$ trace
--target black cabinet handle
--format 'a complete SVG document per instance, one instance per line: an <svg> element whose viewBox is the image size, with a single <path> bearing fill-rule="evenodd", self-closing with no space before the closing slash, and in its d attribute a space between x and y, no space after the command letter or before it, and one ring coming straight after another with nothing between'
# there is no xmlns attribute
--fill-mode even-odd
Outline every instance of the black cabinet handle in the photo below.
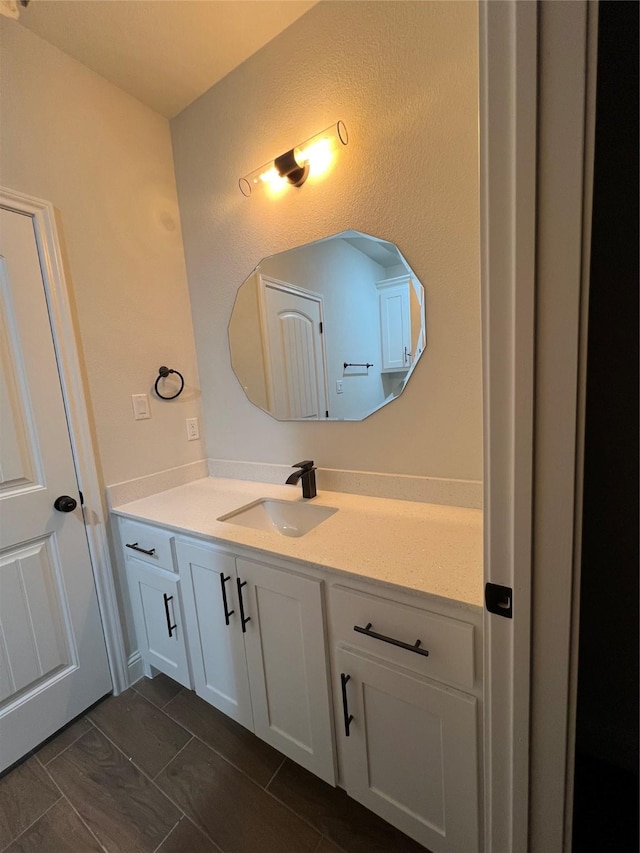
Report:
<svg viewBox="0 0 640 853"><path fill-rule="evenodd" d="M413 645L376 632L372 630L372 623L368 623L364 628L359 626L354 626L354 631L376 639L424 656L429 656L429 651L420 647L422 641L418 639Z"/></svg>
<svg viewBox="0 0 640 853"><path fill-rule="evenodd" d="M165 592L163 595L164 601L165 613L167 625L168 634L171 639L173 632L177 627L177 625L175 622L172 626L171 619L169 609L169 602L173 600L173 596L168 596Z"/></svg>
<svg viewBox="0 0 640 853"><path fill-rule="evenodd" d="M341 682L342 698L345 733L346 738L350 736L350 725L354 718L349 714L348 705L348 700L346 686L351 677L344 673L340 674Z"/></svg>
<svg viewBox="0 0 640 853"><path fill-rule="evenodd" d="M220 574L222 599L225 621L225 625L229 626L231 620L228 618L236 612L233 610L228 610L228 603L226 593L226 586L225 588L226 581L230 580L230 576L225 576L223 571Z"/></svg>
<svg viewBox="0 0 640 853"><path fill-rule="evenodd" d="M244 605L243 602L242 589L246 584L248 582L243 582L237 577L237 586L241 620L242 632L246 634L246 623L251 621L251 617L245 617Z"/></svg>
<svg viewBox="0 0 640 853"><path fill-rule="evenodd" d="M155 555L155 548L148 550L144 549L139 546L137 542L131 544L125 543L125 547L129 548L135 551L151 556Z"/></svg>

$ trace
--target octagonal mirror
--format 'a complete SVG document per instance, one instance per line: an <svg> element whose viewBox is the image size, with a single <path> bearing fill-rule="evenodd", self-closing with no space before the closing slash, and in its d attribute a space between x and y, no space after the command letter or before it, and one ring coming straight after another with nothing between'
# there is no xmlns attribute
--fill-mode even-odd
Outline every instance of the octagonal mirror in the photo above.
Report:
<svg viewBox="0 0 640 853"><path fill-rule="evenodd" d="M228 328L232 367L249 400L278 420L360 421L400 396L424 350L426 339L424 288L394 244L359 232L348 231L263 259L239 288Z"/></svg>

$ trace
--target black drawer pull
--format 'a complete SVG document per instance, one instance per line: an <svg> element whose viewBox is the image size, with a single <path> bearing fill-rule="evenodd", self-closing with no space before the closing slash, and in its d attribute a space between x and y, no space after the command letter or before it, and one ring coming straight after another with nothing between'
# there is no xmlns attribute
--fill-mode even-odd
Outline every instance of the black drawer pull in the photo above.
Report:
<svg viewBox="0 0 640 853"><path fill-rule="evenodd" d="M350 736L350 725L354 718L353 715L349 714L348 705L348 700L346 686L351 677L344 673L340 674L341 682L342 698L345 733L346 738Z"/></svg>
<svg viewBox="0 0 640 853"><path fill-rule="evenodd" d="M226 586L225 588L226 581L230 580L230 576L225 577L224 572L220 572L220 576L223 607L225 620L225 624L229 627L230 621L229 617L236 612L233 610L228 610L228 603L226 593Z"/></svg>
<svg viewBox="0 0 640 853"><path fill-rule="evenodd" d="M155 555L155 548L148 550L140 547L136 541L135 543L129 544L125 543L125 547L129 548L135 551L151 556Z"/></svg>
<svg viewBox="0 0 640 853"><path fill-rule="evenodd" d="M354 631L384 642L424 656L429 656L429 651L420 647L422 641L418 639L413 645L376 632L372 630L372 623L368 623L366 627L354 626Z"/></svg>
<svg viewBox="0 0 640 853"><path fill-rule="evenodd" d="M251 617L245 617L244 606L243 602L242 589L246 584L248 582L243 582L237 577L237 583L238 595L240 611L242 632L246 634L246 622L251 621Z"/></svg>
<svg viewBox="0 0 640 853"><path fill-rule="evenodd" d="M172 626L171 619L169 609L169 602L173 600L173 596L168 596L165 592L163 595L164 599L164 603L166 619L167 623L168 634L171 639L173 632L177 627L177 625L175 622Z"/></svg>

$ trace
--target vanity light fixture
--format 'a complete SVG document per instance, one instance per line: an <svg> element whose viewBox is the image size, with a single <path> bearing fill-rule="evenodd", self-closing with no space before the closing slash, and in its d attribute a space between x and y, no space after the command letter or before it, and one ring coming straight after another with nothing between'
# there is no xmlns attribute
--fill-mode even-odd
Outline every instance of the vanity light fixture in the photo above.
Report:
<svg viewBox="0 0 640 853"><path fill-rule="evenodd" d="M343 121L338 122L248 174L239 179L239 188L247 198L259 188L267 188L274 193L289 185L300 187L308 178L322 175L330 168L340 147L348 144L348 133Z"/></svg>

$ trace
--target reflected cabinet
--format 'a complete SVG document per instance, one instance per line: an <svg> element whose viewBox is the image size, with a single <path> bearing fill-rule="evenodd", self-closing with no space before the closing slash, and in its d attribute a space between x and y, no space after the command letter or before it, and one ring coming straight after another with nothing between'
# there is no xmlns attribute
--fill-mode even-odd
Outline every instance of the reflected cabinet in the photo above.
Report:
<svg viewBox="0 0 640 853"><path fill-rule="evenodd" d="M404 373L409 370L414 361L418 359L424 349L425 341L424 325L422 321L423 301L423 289L411 276L407 275L376 283L379 303L380 323L381 371L385 373Z"/></svg>

